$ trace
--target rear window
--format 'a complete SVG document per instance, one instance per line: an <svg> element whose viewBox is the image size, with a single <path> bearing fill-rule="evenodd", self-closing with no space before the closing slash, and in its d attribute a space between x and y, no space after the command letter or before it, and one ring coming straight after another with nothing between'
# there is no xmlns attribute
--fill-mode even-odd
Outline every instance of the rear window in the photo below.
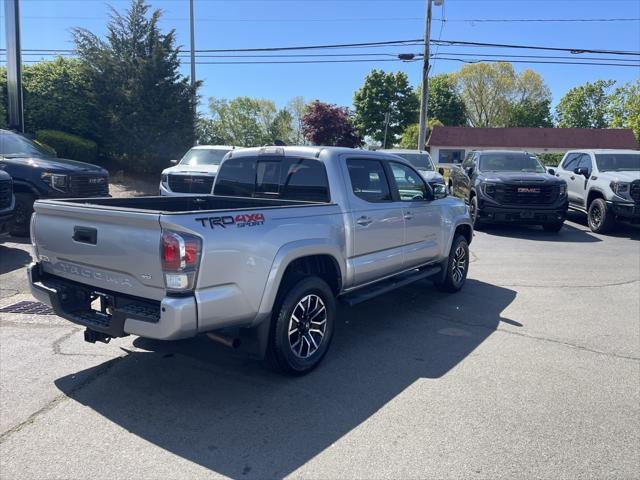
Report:
<svg viewBox="0 0 640 480"><path fill-rule="evenodd" d="M222 165L218 173L214 189L216 195L265 198L273 198L289 200L324 202L330 201L328 182L325 168L322 162L313 159L278 157L243 157L227 159Z"/></svg>

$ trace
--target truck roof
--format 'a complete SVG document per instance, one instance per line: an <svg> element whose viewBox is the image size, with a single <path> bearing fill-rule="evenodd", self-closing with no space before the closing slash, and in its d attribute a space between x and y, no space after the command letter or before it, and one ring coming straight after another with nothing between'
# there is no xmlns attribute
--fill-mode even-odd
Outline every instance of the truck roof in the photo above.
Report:
<svg viewBox="0 0 640 480"><path fill-rule="evenodd" d="M241 147L222 145L198 145L193 147L192 148L192 149L203 150L232 150L237 148L241 148Z"/></svg>
<svg viewBox="0 0 640 480"><path fill-rule="evenodd" d="M373 156L382 158L398 160L405 160L391 153L343 147L323 146L266 146L264 147L255 147L236 149L229 153L226 158L235 158L248 156L265 155L277 155L292 156L313 157L321 160L325 160L343 154L348 154L365 155L369 157Z"/></svg>
<svg viewBox="0 0 640 480"><path fill-rule="evenodd" d="M573 150L567 151L567 153L583 152L590 152L596 154L621 154L619 153L628 154L639 154L640 150L622 149L577 149Z"/></svg>

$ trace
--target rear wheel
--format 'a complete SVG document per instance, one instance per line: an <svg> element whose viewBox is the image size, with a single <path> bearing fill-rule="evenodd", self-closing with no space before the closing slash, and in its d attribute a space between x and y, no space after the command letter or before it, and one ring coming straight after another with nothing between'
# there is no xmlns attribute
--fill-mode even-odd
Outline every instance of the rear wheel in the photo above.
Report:
<svg viewBox="0 0 640 480"><path fill-rule="evenodd" d="M556 233L560 231L562 228L564 221L560 221L562 222L556 222L544 224L542 225L545 232L552 232Z"/></svg>
<svg viewBox="0 0 640 480"><path fill-rule="evenodd" d="M591 230L596 233L606 233L613 229L615 222L615 217L613 213L609 208L604 200L599 197L591 202L588 211L588 224Z"/></svg>
<svg viewBox="0 0 640 480"><path fill-rule="evenodd" d="M15 193L15 210L13 223L10 229L11 235L18 237L25 237L29 236L31 214L33 214L33 206L35 199L33 195L26 193Z"/></svg>
<svg viewBox="0 0 640 480"><path fill-rule="evenodd" d="M453 241L448 260L442 265L446 270L439 279L435 283L437 287L441 290L449 292L456 292L460 290L466 281L469 265L470 257L468 243L464 236L459 235Z"/></svg>
<svg viewBox="0 0 640 480"><path fill-rule="evenodd" d="M273 366L285 373L293 375L303 375L309 372L318 365L328 350L332 338L336 313L335 298L332 291L325 281L318 277L304 277L290 288L281 301L273 315L274 324L270 336L268 356Z"/></svg>

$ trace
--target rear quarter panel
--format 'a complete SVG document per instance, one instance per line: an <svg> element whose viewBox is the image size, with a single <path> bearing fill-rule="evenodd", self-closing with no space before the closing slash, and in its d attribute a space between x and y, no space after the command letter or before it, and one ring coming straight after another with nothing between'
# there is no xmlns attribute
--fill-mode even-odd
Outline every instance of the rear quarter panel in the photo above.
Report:
<svg viewBox="0 0 640 480"><path fill-rule="evenodd" d="M203 237L203 248L196 290L198 309L198 330L204 331L242 323L253 324L260 310L270 311L279 283L280 276L289 262L300 256L322 253L338 255L340 264L345 256L345 228L340 208L333 204L321 204L310 206L286 207L231 211L209 214L193 213L161 216L160 222L163 229L188 232Z"/></svg>

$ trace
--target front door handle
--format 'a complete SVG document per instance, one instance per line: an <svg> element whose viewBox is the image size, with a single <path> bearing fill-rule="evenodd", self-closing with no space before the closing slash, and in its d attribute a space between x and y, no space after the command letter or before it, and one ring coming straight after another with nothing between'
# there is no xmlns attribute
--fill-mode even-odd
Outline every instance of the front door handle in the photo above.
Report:
<svg viewBox="0 0 640 480"><path fill-rule="evenodd" d="M404 215L404 219L406 220L410 220L413 219L413 214L410 212L406 212Z"/></svg>
<svg viewBox="0 0 640 480"><path fill-rule="evenodd" d="M572 175L570 178L571 180L575 180L575 176Z"/></svg>
<svg viewBox="0 0 640 480"><path fill-rule="evenodd" d="M361 226L367 226L373 222L374 221L370 218L365 216L361 216L361 217L357 219L356 223Z"/></svg>

